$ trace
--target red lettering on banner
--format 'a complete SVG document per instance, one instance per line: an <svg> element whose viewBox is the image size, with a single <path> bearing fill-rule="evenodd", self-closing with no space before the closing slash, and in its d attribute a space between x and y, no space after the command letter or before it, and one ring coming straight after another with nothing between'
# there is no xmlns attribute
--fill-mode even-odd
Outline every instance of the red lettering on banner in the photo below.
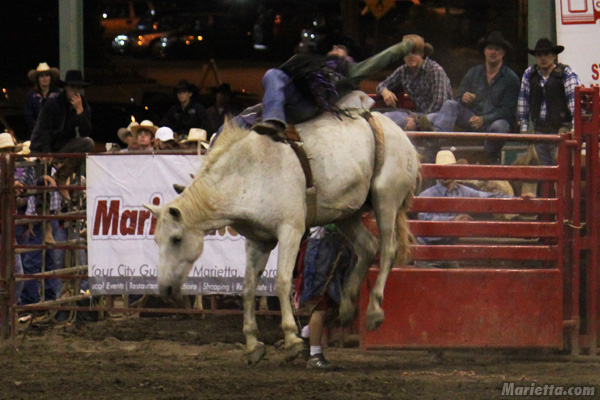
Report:
<svg viewBox="0 0 600 400"><path fill-rule="evenodd" d="M157 220L149 211L139 207L122 207L122 199L118 198L114 199L97 199L95 206L92 236L97 237L97 236L104 237L111 236L136 238L136 236L142 239L153 235L155 230ZM150 202L155 205L161 205L161 198L154 195Z"/></svg>
<svg viewBox="0 0 600 400"><path fill-rule="evenodd" d="M125 210L122 214L120 224L120 234L124 236L127 235L132 235L136 234L136 226L138 218L138 212L135 210Z"/></svg>
<svg viewBox="0 0 600 400"><path fill-rule="evenodd" d="M600 76L599 75L599 69L600 65L598 64L592 64L592 79L597 81Z"/></svg>
<svg viewBox="0 0 600 400"><path fill-rule="evenodd" d="M103 228L102 235L108 235L111 227L112 227L111 235L117 235L117 223L119 215L120 204L120 200L111 201L109 207L107 207L107 200L99 200L96 206L95 218L93 232L94 235L98 235L101 224Z"/></svg>

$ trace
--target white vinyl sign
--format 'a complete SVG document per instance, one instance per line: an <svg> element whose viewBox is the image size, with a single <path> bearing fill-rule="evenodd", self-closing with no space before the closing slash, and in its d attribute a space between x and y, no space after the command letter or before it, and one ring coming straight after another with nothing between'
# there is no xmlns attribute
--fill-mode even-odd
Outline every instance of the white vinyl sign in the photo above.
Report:
<svg viewBox="0 0 600 400"><path fill-rule="evenodd" d="M565 50L559 55L559 62L569 65L580 78L584 86L588 87L600 85L600 0L556 0L556 12L557 44L564 46Z"/></svg>
<svg viewBox="0 0 600 400"><path fill-rule="evenodd" d="M192 183L192 175L199 171L202 159L195 155L99 155L87 157L87 230L90 291L94 294L158 294L157 279L158 249L153 236L156 220L142 204L164 204L174 199L177 195L172 186L176 183L186 185ZM182 287L184 294L241 294L245 268L245 239L229 227L205 236L204 252L196 262ZM277 247L271 255L257 291L258 295L275 295L275 280L277 253Z"/></svg>

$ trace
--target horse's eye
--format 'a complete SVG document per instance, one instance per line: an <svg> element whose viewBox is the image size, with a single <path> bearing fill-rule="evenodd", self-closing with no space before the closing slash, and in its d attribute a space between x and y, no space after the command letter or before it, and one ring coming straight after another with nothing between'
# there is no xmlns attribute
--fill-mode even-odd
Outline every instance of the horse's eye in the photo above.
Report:
<svg viewBox="0 0 600 400"><path fill-rule="evenodd" d="M182 238L180 237L175 237L171 238L171 240L172 244L176 246L180 244L182 242Z"/></svg>

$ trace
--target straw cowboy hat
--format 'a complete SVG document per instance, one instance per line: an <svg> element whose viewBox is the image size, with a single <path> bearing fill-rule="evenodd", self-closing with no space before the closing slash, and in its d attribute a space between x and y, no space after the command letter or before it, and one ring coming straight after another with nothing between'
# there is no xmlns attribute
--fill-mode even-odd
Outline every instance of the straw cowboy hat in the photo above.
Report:
<svg viewBox="0 0 600 400"><path fill-rule="evenodd" d="M201 146L207 149L209 147L209 143L207 140L207 134L206 130L198 128L191 128L189 131L187 139L181 142L182 143L194 142L198 142Z"/></svg>
<svg viewBox="0 0 600 400"><path fill-rule="evenodd" d="M414 53L424 54L425 57L430 57L434 52L433 46L429 43L425 42L423 37L415 34L411 34L403 36L403 41L409 39L413 40L414 45L412 51Z"/></svg>
<svg viewBox="0 0 600 400"><path fill-rule="evenodd" d="M53 67L49 67L49 65L45 62L40 62L36 69L29 70L27 75L29 80L34 83L37 83L38 75L41 73L50 73L52 80L58 81L60 77L60 73L58 68Z"/></svg>
<svg viewBox="0 0 600 400"><path fill-rule="evenodd" d="M456 164L456 160L454 155L451 151L447 150L442 150L437 153L436 158L435 164L438 165L447 165Z"/></svg>
<svg viewBox="0 0 600 400"><path fill-rule="evenodd" d="M133 126L136 126L140 124L136 121L132 121L128 126L128 127L119 128L117 135L122 142L126 144L126 140L127 136L132 135L132 131L131 130Z"/></svg>
<svg viewBox="0 0 600 400"><path fill-rule="evenodd" d="M491 44L500 46L504 48L505 52L513 49L511 43L506 40L503 36L501 32L497 31L493 31L486 37L482 37L478 42L478 47L480 51L484 51L485 47Z"/></svg>
<svg viewBox="0 0 600 400"><path fill-rule="evenodd" d="M7 149L10 151L17 152L22 150L23 146L22 144L16 144L16 143L13 137L10 133L6 132L0 134L0 149Z"/></svg>
<svg viewBox="0 0 600 400"><path fill-rule="evenodd" d="M131 126L130 130L133 136L137 141L137 137L140 130L147 130L151 132L153 136L155 135L157 130L158 130L158 127L153 124L152 121L148 120L144 120L139 125Z"/></svg>
<svg viewBox="0 0 600 400"><path fill-rule="evenodd" d="M534 49L528 49L529 54L534 55L538 52L551 52L555 54L559 54L564 50L564 46L555 45L547 38L542 38L537 41Z"/></svg>
<svg viewBox="0 0 600 400"><path fill-rule="evenodd" d="M6 132L0 134L0 149L5 149L14 150L16 147L14 140L10 133Z"/></svg>
<svg viewBox="0 0 600 400"><path fill-rule="evenodd" d="M174 133L172 129L166 126L157 129L155 136L156 138L157 139L163 142L172 141L170 140L175 140L174 135Z"/></svg>

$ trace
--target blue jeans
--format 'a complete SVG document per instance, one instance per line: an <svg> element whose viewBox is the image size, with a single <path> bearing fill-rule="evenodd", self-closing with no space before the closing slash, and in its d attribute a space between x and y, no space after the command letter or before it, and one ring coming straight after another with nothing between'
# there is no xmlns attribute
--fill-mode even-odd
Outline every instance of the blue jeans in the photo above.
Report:
<svg viewBox="0 0 600 400"><path fill-rule="evenodd" d="M33 223L33 233L26 236L22 234L26 231L26 226L18 226L15 233L19 244L42 244L44 236L43 224L39 223ZM42 262L42 250L35 250L21 254L24 274L33 274L41 272ZM24 282L23 289L21 295L21 304L31 304L41 302L39 280L29 280ZM55 300L60 295L61 283L59 279L44 279L45 296L44 300ZM45 271L52 271L56 269L52 255L52 251L48 250L45 253Z"/></svg>
<svg viewBox="0 0 600 400"><path fill-rule="evenodd" d="M496 161L500 161L501 152L505 141L491 140L484 140L484 151L488 159ZM457 118L456 123L463 129L475 132L475 130L470 126L469 121L472 117L477 115L475 113L466 107L459 103L458 106ZM478 132L499 133L506 133L510 132L510 123L504 119L494 120L491 124L484 125Z"/></svg>
<svg viewBox="0 0 600 400"><path fill-rule="evenodd" d="M446 100L438 112L430 113L425 115L433 127L434 131L441 132L453 132L457 116L457 109L458 103L454 100ZM441 147L438 139L427 139L424 143L424 156L423 162L428 163L434 163L437 153ZM413 118L409 110L399 110L395 111L389 111L384 114L402 128L405 129L409 118ZM416 115L423 114L417 112Z"/></svg>
<svg viewBox="0 0 600 400"><path fill-rule="evenodd" d="M57 243L66 242L68 239L68 232L64 225L60 224L58 220L53 220L51 224L54 238ZM56 269L61 269L65 268L65 258L66 250L62 249L53 249L51 251ZM85 250L74 250L77 255L78 265L87 265L87 254ZM81 280L80 288L85 291L89 287L87 278ZM71 239L79 239L80 235L74 231Z"/></svg>
<svg viewBox="0 0 600 400"><path fill-rule="evenodd" d="M556 165L556 159L558 147L556 143L536 143L535 148L537 155L541 165L549 166ZM543 132L537 132L536 130L535 134L547 134Z"/></svg>
<svg viewBox="0 0 600 400"><path fill-rule="evenodd" d="M288 123L295 124L304 122L318 115L322 110L318 107L309 99L302 94L293 83L291 77L279 69L269 69L263 77L262 82L264 92L262 103L251 107L250 106L232 119L238 126L248 129L260 118L264 121L276 121L284 125ZM216 140L223 129L222 125L216 133L212 143Z"/></svg>
<svg viewBox="0 0 600 400"><path fill-rule="evenodd" d="M21 254L19 254L15 253L15 267L13 273L13 275L19 275L23 274L23 268L22 263ZM22 291L23 289L24 281L19 281L21 282L15 282L15 296L14 301L18 302ZM0 236L0 241L1 239L1 234Z"/></svg>

